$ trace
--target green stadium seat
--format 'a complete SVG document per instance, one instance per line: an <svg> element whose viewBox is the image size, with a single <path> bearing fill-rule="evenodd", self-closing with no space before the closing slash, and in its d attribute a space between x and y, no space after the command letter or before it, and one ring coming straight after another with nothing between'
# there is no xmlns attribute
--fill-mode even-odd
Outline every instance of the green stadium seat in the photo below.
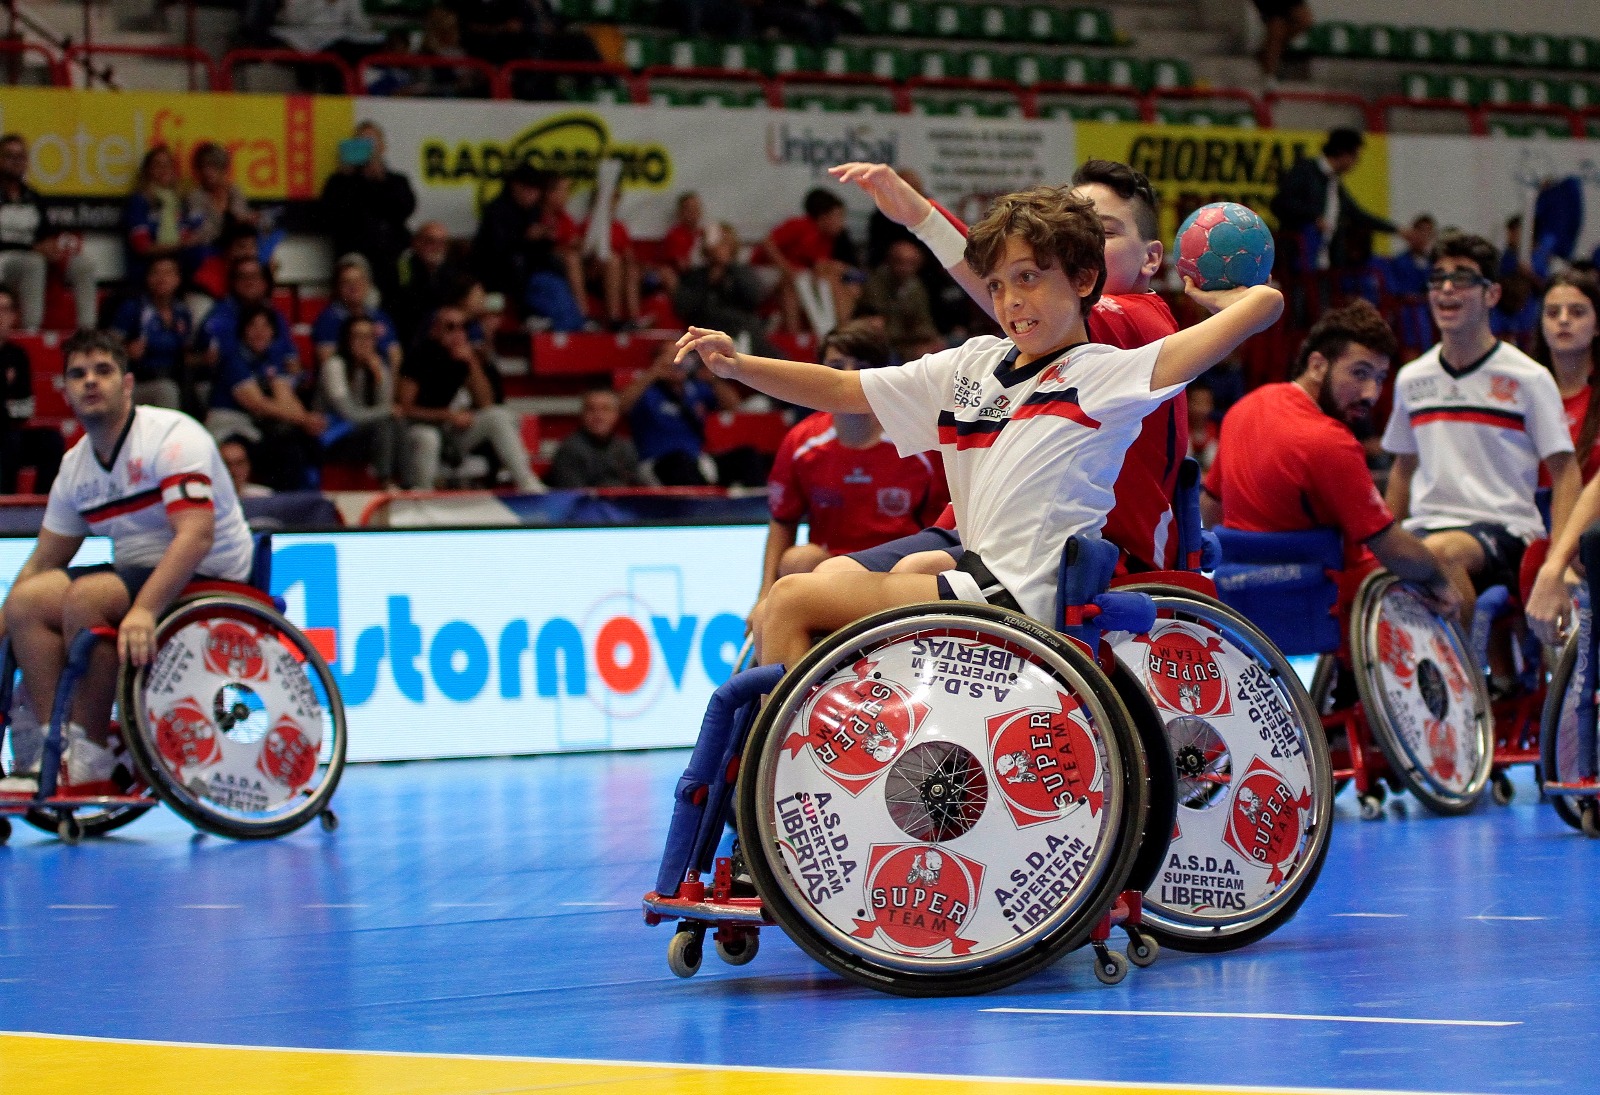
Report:
<svg viewBox="0 0 1600 1095"><path fill-rule="evenodd" d="M872 71L871 63L866 50L854 46L834 45L821 50L817 71L832 75L842 75L868 73Z"/></svg>
<svg viewBox="0 0 1600 1095"><path fill-rule="evenodd" d="M1147 86L1160 89L1187 88L1193 85L1192 72L1187 62L1176 58L1156 58L1147 62Z"/></svg>
<svg viewBox="0 0 1600 1095"><path fill-rule="evenodd" d="M719 106L732 109L742 109L762 105L764 101L764 94L757 88L747 87L729 88L696 88L689 93L689 101L691 105L702 106Z"/></svg>
<svg viewBox="0 0 1600 1095"><path fill-rule="evenodd" d="M857 92L846 97L846 109L852 113L878 113L883 114L894 113L896 109L893 99L885 93L861 93Z"/></svg>
<svg viewBox="0 0 1600 1095"><path fill-rule="evenodd" d="M1581 110L1600 105L1600 88L1583 81L1562 81L1555 84L1552 90L1555 96L1553 101L1558 105Z"/></svg>
<svg viewBox="0 0 1600 1095"><path fill-rule="evenodd" d="M1054 53L1015 53L1010 56L1011 66L1011 78L1023 86L1030 86L1043 82L1056 82L1062 80L1062 59Z"/></svg>
<svg viewBox="0 0 1600 1095"><path fill-rule="evenodd" d="M1565 123L1551 119L1516 119L1490 118L1488 125L1490 134L1509 137L1522 138L1541 137L1557 139L1569 138L1572 132Z"/></svg>
<svg viewBox="0 0 1600 1095"><path fill-rule="evenodd" d="M1059 100L1040 104L1040 115L1047 119L1068 118L1079 121L1120 122L1138 122L1139 116L1137 108L1131 104L1117 103L1084 103Z"/></svg>
<svg viewBox="0 0 1600 1095"><path fill-rule="evenodd" d="M626 88L608 85L590 85L586 86L575 83L563 90L567 100L595 104L624 104L632 102L631 97Z"/></svg>
<svg viewBox="0 0 1600 1095"><path fill-rule="evenodd" d="M1027 40L1038 43L1058 43L1070 40L1070 32L1066 13L1057 8L1042 6L1032 6L1025 9L1024 14L1023 35Z"/></svg>
<svg viewBox="0 0 1600 1095"><path fill-rule="evenodd" d="M673 107L691 105L691 93L685 89L659 85L651 88L650 95L651 105Z"/></svg>
<svg viewBox="0 0 1600 1095"><path fill-rule="evenodd" d="M1401 76L1401 94L1409 99L1420 100L1443 98L1442 78L1429 73L1417 72L1406 72Z"/></svg>
<svg viewBox="0 0 1600 1095"><path fill-rule="evenodd" d="M1535 105L1543 106L1552 105L1561 105L1561 82L1538 78L1524 81L1526 92L1526 102Z"/></svg>
<svg viewBox="0 0 1600 1095"><path fill-rule="evenodd" d="M941 79L957 77L963 75L959 54L949 50L932 49L916 51L915 60L915 74L930 79Z"/></svg>
<svg viewBox="0 0 1600 1095"><path fill-rule="evenodd" d="M1115 36L1110 14L1106 10L1095 8L1075 8L1067 12L1067 25L1070 41L1081 44L1110 45L1115 43Z"/></svg>
<svg viewBox="0 0 1600 1095"><path fill-rule="evenodd" d="M1058 79L1062 82L1076 84L1105 84L1111 82L1108 75L1108 62L1101 58L1077 56L1069 56L1060 59ZM1131 83L1127 86L1137 86Z"/></svg>
<svg viewBox="0 0 1600 1095"><path fill-rule="evenodd" d="M1309 33L1309 49L1314 55L1334 57L1367 57L1367 37L1366 28L1347 22L1325 22L1314 24Z"/></svg>
<svg viewBox="0 0 1600 1095"><path fill-rule="evenodd" d="M1529 50L1529 40L1524 36L1502 31L1496 31L1485 34L1489 59L1494 65L1519 66L1526 63Z"/></svg>
<svg viewBox="0 0 1600 1095"><path fill-rule="evenodd" d="M631 21L634 14L634 6L630 0L574 0L586 9L583 15L566 15L569 20L611 23L622 23ZM562 13L565 14L565 2Z"/></svg>
<svg viewBox="0 0 1600 1095"><path fill-rule="evenodd" d="M1489 63L1493 61L1486 36L1479 32L1461 28L1457 28L1446 31L1446 59L1458 63Z"/></svg>
<svg viewBox="0 0 1600 1095"><path fill-rule="evenodd" d="M1557 63L1570 70L1583 71L1600 69L1600 42L1587 38L1574 37L1559 40Z"/></svg>
<svg viewBox="0 0 1600 1095"><path fill-rule="evenodd" d="M1021 107L1015 103L979 99L959 98L913 98L912 112L928 116L1001 118L1021 116Z"/></svg>
<svg viewBox="0 0 1600 1095"><path fill-rule="evenodd" d="M972 79L985 80L1015 80L1014 56L1000 50L967 50L959 59L959 74Z"/></svg>
<svg viewBox="0 0 1600 1095"><path fill-rule="evenodd" d="M784 104L787 109L801 111L835 113L848 109L843 96L831 92L785 91Z"/></svg>
<svg viewBox="0 0 1600 1095"><path fill-rule="evenodd" d="M714 58L713 67L731 71L747 70L765 72L771 71L770 47L762 43L744 42L721 43Z"/></svg>
<svg viewBox="0 0 1600 1095"><path fill-rule="evenodd" d="M875 47L865 51L865 72L881 78L898 80L906 78L919 70L917 66L917 56L910 51L894 47Z"/></svg>
<svg viewBox="0 0 1600 1095"><path fill-rule="evenodd" d="M1388 60L1403 59L1406 55L1405 31L1401 27L1377 24L1366 27L1366 40L1367 56L1377 59Z"/></svg>
<svg viewBox="0 0 1600 1095"><path fill-rule="evenodd" d="M1411 27L1402 29L1402 58L1415 61L1442 61L1448 58L1447 44L1444 32L1432 28L1422 27Z"/></svg>
<svg viewBox="0 0 1600 1095"><path fill-rule="evenodd" d="M955 2L933 4L930 21L932 33L938 37L949 38L976 38L977 12L975 8L964 3Z"/></svg>
<svg viewBox="0 0 1600 1095"><path fill-rule="evenodd" d="M843 0L842 6L856 13L862 20L866 33L873 35L881 35L889 33L887 22L887 4L882 0Z"/></svg>
<svg viewBox="0 0 1600 1095"><path fill-rule="evenodd" d="M1157 119L1164 124L1217 127L1254 128L1258 123L1251 110L1239 108L1188 107L1157 107Z"/></svg>
<svg viewBox="0 0 1600 1095"><path fill-rule="evenodd" d="M624 38L623 49L624 64L635 70L667 63L667 45L665 40L654 36L630 35Z"/></svg>
<svg viewBox="0 0 1600 1095"><path fill-rule="evenodd" d="M1556 64L1560 39L1555 36L1546 34L1531 34L1523 36L1523 46L1522 63L1528 67L1549 68Z"/></svg>
<svg viewBox="0 0 1600 1095"><path fill-rule="evenodd" d="M1136 58L1122 57L1116 57L1105 60L1104 77L1101 82L1112 86L1142 90L1148 86L1148 75L1144 62Z"/></svg>
<svg viewBox="0 0 1600 1095"><path fill-rule="evenodd" d="M1493 105L1523 104L1530 102L1530 90L1528 81L1522 79L1507 77L1490 77L1482 81L1482 102Z"/></svg>
<svg viewBox="0 0 1600 1095"><path fill-rule="evenodd" d="M913 35L924 36L932 33L930 6L917 0L889 0L885 17L885 33L896 35Z"/></svg>
<svg viewBox="0 0 1600 1095"><path fill-rule="evenodd" d="M977 34L984 38L994 40L1007 40L1023 38L1024 19L1021 9L1007 5L988 4L978 8L976 22Z"/></svg>
<svg viewBox="0 0 1600 1095"><path fill-rule="evenodd" d="M1464 105L1477 105L1485 100L1487 93L1485 80L1480 77L1458 74L1449 74L1440 78L1440 94L1435 97Z"/></svg>
<svg viewBox="0 0 1600 1095"><path fill-rule="evenodd" d="M811 47L795 43L775 43L771 47L768 57L768 72L775 75L784 75L795 73L815 72L820 70L821 62L819 52Z"/></svg>
<svg viewBox="0 0 1600 1095"><path fill-rule="evenodd" d="M674 69L707 68L716 67L719 59L717 47L713 43L706 41L693 41L678 39L668 43L665 59L661 63Z"/></svg>

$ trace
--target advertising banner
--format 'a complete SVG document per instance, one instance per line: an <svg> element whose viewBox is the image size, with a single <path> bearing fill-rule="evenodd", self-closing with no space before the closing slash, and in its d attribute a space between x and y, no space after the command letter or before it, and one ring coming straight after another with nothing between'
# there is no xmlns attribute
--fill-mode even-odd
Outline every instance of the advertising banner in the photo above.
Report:
<svg viewBox="0 0 1600 1095"><path fill-rule="evenodd" d="M410 176L419 200L418 216L442 221L454 235L471 235L481 206L497 194L505 171L522 159L575 178L570 212L581 218L589 206L598 163L609 158L621 162L619 217L637 238L659 238L670 225L677 195L695 189L705 198L709 218L728 221L748 241L764 238L775 224L799 213L807 190L832 184L826 168L855 159L918 169L934 197L967 216L981 210L992 197L1030 185L1068 180L1076 162L1071 122L875 114L847 114L698 107L402 100L360 99L356 113L377 121L386 131L391 165ZM835 188L862 221L873 206L859 190Z"/></svg>
<svg viewBox="0 0 1600 1095"><path fill-rule="evenodd" d="M352 762L692 745L711 692L730 675L759 579L765 526L684 528L363 532L274 536L274 593L286 602L287 614L327 656L346 706ZM27 557L32 539L0 539L0 598ZM89 540L76 562L101 562L109 556L105 540Z"/></svg>
<svg viewBox="0 0 1600 1095"><path fill-rule="evenodd" d="M250 94L214 94L147 91L87 92L73 89L0 88L0 132L19 132L31 147L29 183L50 201L52 222L62 229L110 231L118 229L122 205L135 186L140 159L148 149L164 143L175 152L185 177L194 146L209 139L231 149L236 183L251 200L286 203L313 200L336 165L338 141L351 135L354 101L347 98Z"/></svg>
<svg viewBox="0 0 1600 1095"><path fill-rule="evenodd" d="M1600 141L1534 138L1399 135L1390 137L1390 207L1397 218L1407 221L1426 212L1434 216L1440 228L1456 227L1479 234L1501 247L1506 243L1505 221L1519 215L1536 227L1528 243L1540 242L1540 237L1561 240L1554 249L1573 258L1590 258L1600 246L1600 215L1587 215L1600 207Z"/></svg>
<svg viewBox="0 0 1600 1095"><path fill-rule="evenodd" d="M1327 134L1314 131L1245 129L1124 123L1079 122L1076 128L1079 159L1101 158L1125 162L1147 175L1162 199L1161 238L1170 246L1182 219L1199 206L1218 201L1233 201L1250 207L1275 226L1269 207L1281 178L1299 158L1318 158ZM1390 206L1389 165L1392 151L1383 135L1369 135L1359 165L1342 180L1356 202L1372 213L1387 217Z"/></svg>

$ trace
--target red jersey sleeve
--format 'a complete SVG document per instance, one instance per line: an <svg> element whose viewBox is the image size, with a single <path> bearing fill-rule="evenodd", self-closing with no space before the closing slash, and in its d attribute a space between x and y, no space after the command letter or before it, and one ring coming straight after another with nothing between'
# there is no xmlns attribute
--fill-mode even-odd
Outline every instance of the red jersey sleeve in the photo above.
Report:
<svg viewBox="0 0 1600 1095"><path fill-rule="evenodd" d="M1222 476L1221 472L1222 458L1222 453L1219 439L1219 446L1216 454L1202 481L1202 489L1213 497L1221 501L1222 497Z"/></svg>
<svg viewBox="0 0 1600 1095"><path fill-rule="evenodd" d="M951 523L949 527L954 528L954 519L953 508L950 504L950 495L940 456L936 453L925 453L920 457L928 460L931 466L931 475L927 494L918 513L918 521L924 528L933 525L948 511Z"/></svg>
<svg viewBox="0 0 1600 1095"><path fill-rule="evenodd" d="M768 482L768 494L769 510L773 520L787 524L797 524L807 515L809 505L795 467L795 452L798 446L812 432L806 420L797 424L788 431L778 450Z"/></svg>
<svg viewBox="0 0 1600 1095"><path fill-rule="evenodd" d="M770 239L772 244L790 264L802 268L809 269L831 253L831 246L824 241L814 223L809 218L802 216L785 221L773 230Z"/></svg>
<svg viewBox="0 0 1600 1095"><path fill-rule="evenodd" d="M956 529L956 519L952 505L947 505L934 523L934 527L950 530Z"/></svg>
<svg viewBox="0 0 1600 1095"><path fill-rule="evenodd" d="M1342 530L1347 545L1363 542L1395 523L1393 515L1379 494L1367 465L1363 448L1353 436L1341 427L1327 432L1327 443L1311 447L1309 451L1315 454L1311 480L1314 485L1313 509L1321 520L1330 521Z"/></svg>

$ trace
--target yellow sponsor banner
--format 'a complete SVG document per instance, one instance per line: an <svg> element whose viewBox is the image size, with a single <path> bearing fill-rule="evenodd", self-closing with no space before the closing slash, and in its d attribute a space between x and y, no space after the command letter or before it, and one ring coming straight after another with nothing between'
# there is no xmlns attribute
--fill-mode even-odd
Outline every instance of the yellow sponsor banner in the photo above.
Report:
<svg viewBox="0 0 1600 1095"><path fill-rule="evenodd" d="M304 201L316 198L322 183L336 167L338 141L351 135L354 101L347 98L255 94L0 88L0 132L19 132L31 146L29 183L48 199L120 199L132 192L141 158L148 149L164 143L174 151L187 178L190 153L201 142L214 141L232 152L234 178L249 199L271 201Z"/></svg>
<svg viewBox="0 0 1600 1095"><path fill-rule="evenodd" d="M1247 129L1120 123L1082 122L1076 124L1078 160L1101 158L1125 162L1147 175L1162 199L1161 236L1170 246L1182 219L1199 206L1217 201L1233 201L1249 206L1275 226L1269 207L1281 177L1300 157L1317 158L1327 134L1315 131ZM1386 217L1389 209L1388 149L1384 135L1368 135L1359 165L1342 179L1355 201L1369 212Z"/></svg>

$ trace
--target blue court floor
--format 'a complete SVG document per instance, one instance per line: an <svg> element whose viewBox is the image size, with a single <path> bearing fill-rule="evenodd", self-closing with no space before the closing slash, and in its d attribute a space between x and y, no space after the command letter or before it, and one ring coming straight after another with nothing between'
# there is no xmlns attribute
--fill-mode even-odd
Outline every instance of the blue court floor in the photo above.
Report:
<svg viewBox="0 0 1600 1095"><path fill-rule="evenodd" d="M646 928L637 906L652 877L683 752L352 767L336 799L343 826L249 845L196 835L173 815L159 810L111 838L71 848L22 825L0 854L0 1031L216 1045L859 1071L1112 1082L1165 1091L1195 1085L1473 1092L1593 1092L1600 1088L1600 922L1593 894L1600 876L1600 845L1566 828L1520 774L1516 803L1446 820L1397 804L1381 822L1360 823L1352 798L1341 799L1328 862L1318 887L1293 923L1256 947L1220 957L1171 953L1112 989L1093 980L1086 949L1011 991L980 998L905 1001L860 990L824 972L772 928L753 964L735 970L711 959L691 982L672 977L663 958L671 927ZM440 1090L691 1090L635 1074L627 1081L493 1083L444 1064ZM0 1091L15 1092L28 1047L67 1045L78 1062L103 1043L0 1038ZM788 1091L770 1071L693 1090ZM867 1091L864 1080L810 1076L798 1091ZM424 1090L380 1081L361 1090Z"/></svg>

